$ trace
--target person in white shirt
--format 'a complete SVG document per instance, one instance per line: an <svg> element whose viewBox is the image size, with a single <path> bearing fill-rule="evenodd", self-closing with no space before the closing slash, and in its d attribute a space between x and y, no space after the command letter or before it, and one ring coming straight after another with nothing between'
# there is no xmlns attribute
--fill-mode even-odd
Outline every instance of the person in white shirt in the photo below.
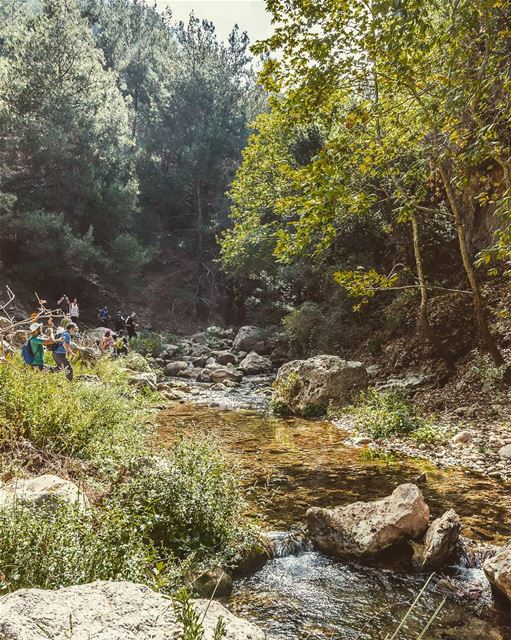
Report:
<svg viewBox="0 0 511 640"><path fill-rule="evenodd" d="M79 306L78 302L76 298L74 298L74 299L70 304L69 310L71 321L76 324L78 322L79 316Z"/></svg>

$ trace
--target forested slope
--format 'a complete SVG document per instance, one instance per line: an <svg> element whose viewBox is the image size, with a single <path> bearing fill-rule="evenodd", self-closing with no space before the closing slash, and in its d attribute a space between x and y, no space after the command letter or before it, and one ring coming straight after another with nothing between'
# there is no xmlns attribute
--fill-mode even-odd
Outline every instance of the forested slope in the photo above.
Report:
<svg viewBox="0 0 511 640"><path fill-rule="evenodd" d="M46 296L61 295L63 290L92 304L110 298L141 299L148 273L157 278L177 264L189 262L183 284L173 279L174 294L187 314L205 315L215 282L211 274L216 250L215 233L226 224L227 206L225 195L247 137L248 125L263 101L247 54L248 38L235 27L227 43L219 43L213 25L192 16L186 25L173 22L170 13L160 12L148 4L123 0L44 0L35 3L22 0L2 0L0 7L0 249L3 274Z"/></svg>

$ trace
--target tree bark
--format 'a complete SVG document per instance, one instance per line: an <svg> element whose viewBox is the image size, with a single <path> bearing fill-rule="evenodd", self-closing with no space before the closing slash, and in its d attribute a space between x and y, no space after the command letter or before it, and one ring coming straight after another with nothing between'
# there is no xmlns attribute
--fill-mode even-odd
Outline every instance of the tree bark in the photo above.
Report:
<svg viewBox="0 0 511 640"><path fill-rule="evenodd" d="M433 333L429 321L428 310L429 300L429 296L424 274L423 261L420 246L420 240L417 216L413 211L411 220L413 236L413 243L416 268L421 297L421 301L417 321L417 333L421 339L432 341Z"/></svg>
<svg viewBox="0 0 511 640"><path fill-rule="evenodd" d="M496 365L500 366L504 364L504 360L490 331L485 306L481 294L479 285L469 253L463 223L463 217L459 203L445 162L439 161L437 165L455 221L461 254L463 263L470 285L472 293L475 312L482 340L486 348L492 357Z"/></svg>

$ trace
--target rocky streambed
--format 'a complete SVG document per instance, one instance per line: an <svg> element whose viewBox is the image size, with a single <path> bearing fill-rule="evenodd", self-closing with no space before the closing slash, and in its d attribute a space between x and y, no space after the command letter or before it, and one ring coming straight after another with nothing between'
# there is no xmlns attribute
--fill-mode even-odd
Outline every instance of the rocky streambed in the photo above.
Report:
<svg viewBox="0 0 511 640"><path fill-rule="evenodd" d="M185 403L174 405L160 414L160 442L162 447L183 431L201 429L216 437L241 465L251 506L250 515L263 529L282 532L273 536L286 540L285 531L300 528L310 507L328 507L382 498L404 483L417 483L434 519L453 508L458 514L463 536L477 544L466 542L468 553L455 556L449 567L434 578L418 607L402 629L400 638L417 638L420 630L444 597L448 599L428 637L440 640L508 640L511 636L511 610L495 602L489 584L481 568L484 554L478 545L482 542L500 545L511 536L511 483L473 475L459 468L441 470L424 461L403 456L385 455L345 444L348 434L328 421L309 421L297 418L277 419L252 410L230 410ZM396 558L374 561L337 559L301 544L280 544L281 552L255 574L235 581L233 591L226 604L235 613L256 623L266 631L270 640L341 639L380 640L399 623L409 604L421 589L430 573L411 569L409 562L395 562Z"/></svg>

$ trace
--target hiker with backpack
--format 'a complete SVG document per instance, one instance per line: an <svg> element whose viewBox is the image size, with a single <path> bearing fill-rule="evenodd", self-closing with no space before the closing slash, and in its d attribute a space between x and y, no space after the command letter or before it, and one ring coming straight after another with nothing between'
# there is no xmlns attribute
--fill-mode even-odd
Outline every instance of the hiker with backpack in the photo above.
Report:
<svg viewBox="0 0 511 640"><path fill-rule="evenodd" d="M128 355L128 338L124 335L124 331L121 329L118 333L116 338L115 345L115 352L117 356L124 355Z"/></svg>
<svg viewBox="0 0 511 640"><path fill-rule="evenodd" d="M73 355L73 352L71 348L71 342L77 328L76 324L69 322L64 331L60 334L58 347L53 352L53 358L57 366L57 370L61 370L65 372L68 381L72 381L73 377L73 369L68 359L68 355Z"/></svg>
<svg viewBox="0 0 511 640"><path fill-rule="evenodd" d="M58 345L59 341L54 339L52 334L50 338L49 338L44 335L42 331L43 323L33 322L29 328L31 334L27 342L23 345L22 352L22 356L25 364L41 370L45 370L44 357L44 353L45 347L51 347L54 345Z"/></svg>

